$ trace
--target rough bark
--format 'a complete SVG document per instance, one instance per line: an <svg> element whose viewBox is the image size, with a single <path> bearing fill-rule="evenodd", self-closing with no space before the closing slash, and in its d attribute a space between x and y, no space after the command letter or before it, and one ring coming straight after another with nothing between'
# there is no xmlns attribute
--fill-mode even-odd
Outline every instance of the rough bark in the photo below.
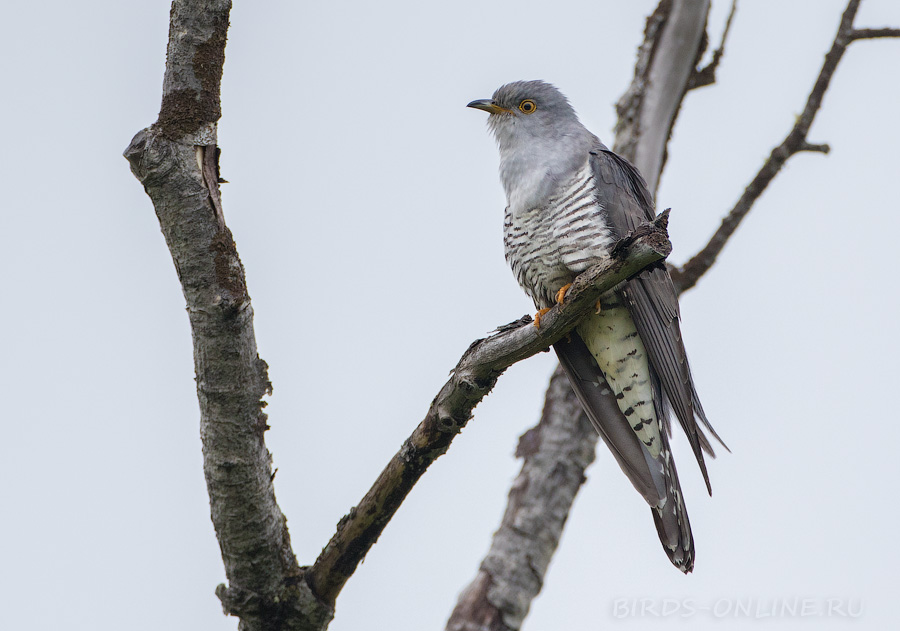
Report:
<svg viewBox="0 0 900 631"><path fill-rule="evenodd" d="M220 115L219 91L231 2L226 0L176 0L172 6L162 105L157 123L137 133L124 154L151 199L184 292L192 333L205 474L212 516L229 585L216 588L226 612L241 617L241 630L320 629L331 619L332 611L312 597L293 554L284 516L276 503L272 481L271 458L263 440L267 427L262 397L271 392L266 363L257 355L252 312L243 269L232 236L224 221L218 187L216 123Z"/></svg>
<svg viewBox="0 0 900 631"><path fill-rule="evenodd" d="M523 458L523 466L510 491L508 505L491 547L472 583L463 591L446 627L448 631L504 631L520 628L534 597L540 592L549 563L556 548L576 494L585 480L584 471L593 462L598 435L575 397L565 373L558 366L551 379L540 423L521 436L515 456Z"/></svg>
<svg viewBox="0 0 900 631"><path fill-rule="evenodd" d="M557 548L565 520L584 477L584 470L593 460L579 456L581 446L593 451L598 438L595 430L584 423L579 402L558 369L548 387L541 422L520 440L534 444L533 450L519 450L524 462L510 492L508 506L499 530L494 534L491 546L473 582L463 590L447 624L448 631L509 631L519 629L533 600L541 589L549 560ZM640 46L632 84L617 105L619 116L616 132L615 150L635 162L654 192L665 160L665 148L681 102L700 56L709 5L708 0L663 0L647 21L644 41ZM559 445L563 440L578 441L566 452L559 451ZM509 527L522 521L529 523L527 531ZM560 467L568 471L564 477L556 473ZM548 480L558 482L558 487L547 485Z"/></svg>

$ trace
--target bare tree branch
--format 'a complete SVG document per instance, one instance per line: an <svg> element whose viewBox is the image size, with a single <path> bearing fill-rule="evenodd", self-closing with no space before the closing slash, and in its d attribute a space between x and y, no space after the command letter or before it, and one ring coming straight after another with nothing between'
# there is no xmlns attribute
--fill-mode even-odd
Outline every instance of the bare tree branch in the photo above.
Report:
<svg viewBox="0 0 900 631"><path fill-rule="evenodd" d="M265 362L258 357L253 326L253 315L242 266L231 234L225 224L219 192L216 123L220 116L220 87L231 0L174 0L172 7L162 104L157 123L136 135L124 153L153 203L183 289L192 331L205 474L213 520L229 585L216 588L226 612L241 617L241 630L324 629L333 612L314 598L305 582L293 553L284 515L276 503L272 481L271 458L263 438L268 428L261 398L272 391Z"/></svg>
<svg viewBox="0 0 900 631"><path fill-rule="evenodd" d="M596 430L584 423L582 408L559 368L548 386L541 423L523 435L517 455L524 455L523 466L512 486L506 513L474 580L463 590L447 624L447 631L510 631L520 628L534 598L541 589L549 560L557 548L563 525L590 460L579 456L573 459L581 447L594 449L598 438ZM652 179L654 191L664 162L664 147L670 135L687 82L700 54L709 5L703 2L662 0L647 20L644 40L639 48L633 81L617 105L618 116L615 150L636 163L645 177ZM572 473L557 481L559 488L547 487L545 481L556 479L557 468ZM662 72L670 72L682 82L653 80ZM654 94L660 90L679 96L677 102ZM566 452L559 449L560 440L575 441ZM690 45L679 39L689 35Z"/></svg>
<svg viewBox="0 0 900 631"><path fill-rule="evenodd" d="M828 153L828 144L815 144L808 142L807 135L813 122L840 61L852 41L876 37L896 37L899 29L853 29L853 22L861 0L850 0L843 14L831 48L825 57L822 68L810 93L803 111L782 143L773 149L771 154L704 248L680 268L669 269L676 287L681 292L691 289L713 265L727 242L754 204L791 156L804 151Z"/></svg>
<svg viewBox="0 0 900 631"><path fill-rule="evenodd" d="M850 33L850 39L854 41L862 39L891 38L896 38L900 37L900 28L868 28L864 29L853 29Z"/></svg>
<svg viewBox="0 0 900 631"><path fill-rule="evenodd" d="M688 83L688 90L696 89L702 87L714 84L716 80L716 72L720 62L724 54L725 45L730 32L731 26L737 7L737 0L732 0L730 11L724 28L720 45L714 51L710 63L701 69L696 69L691 76Z"/></svg>
<svg viewBox="0 0 900 631"><path fill-rule="evenodd" d="M667 144L690 78L699 56L711 0L663 0L647 21L644 41L639 49L634 78L630 87L617 104L618 118L614 151L634 162L647 182L650 191L655 192L667 158Z"/></svg>
<svg viewBox="0 0 900 631"><path fill-rule="evenodd" d="M660 215L654 223L640 227L632 236L622 240L622 246L609 260L586 271L575 280L562 305L558 305L542 317L540 330L523 320L502 328L493 336L475 341L463 355L449 380L434 399L425 418L388 464L360 503L339 522L337 531L307 574L307 579L314 593L325 603L333 604L344 585L375 542L408 493L434 460L445 453L453 439L467 423L475 406L490 392L500 375L512 364L545 350L568 333L604 292L669 254L670 247L665 232L668 212Z"/></svg>
<svg viewBox="0 0 900 631"><path fill-rule="evenodd" d="M510 491L508 505L490 550L482 563L475 580L463 591L446 627L448 631L511 631L520 628L532 600L541 590L547 567L556 549L576 493L585 480L584 471L593 462L599 435L587 418L562 369L558 366L549 384L544 410L539 423L520 438L516 456L523 458L523 466Z"/></svg>

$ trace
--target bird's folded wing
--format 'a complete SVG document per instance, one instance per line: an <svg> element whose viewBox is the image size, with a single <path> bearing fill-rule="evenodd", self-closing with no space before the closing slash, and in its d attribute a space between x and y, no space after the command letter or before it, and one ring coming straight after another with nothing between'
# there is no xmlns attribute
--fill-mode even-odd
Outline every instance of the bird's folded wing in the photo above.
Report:
<svg viewBox="0 0 900 631"><path fill-rule="evenodd" d="M710 425L696 395L680 331L677 295L667 270L661 265L644 272L638 277L625 284L621 291L647 352L654 376L660 383L661 395L666 400L658 402L658 410L671 406L687 436L709 489L708 476L702 451L714 455L709 442L697 424L697 418L721 441ZM652 199L640 174L627 160L600 146L591 153L592 166L598 182L598 196L612 226L619 236L623 236L641 224L654 218Z"/></svg>

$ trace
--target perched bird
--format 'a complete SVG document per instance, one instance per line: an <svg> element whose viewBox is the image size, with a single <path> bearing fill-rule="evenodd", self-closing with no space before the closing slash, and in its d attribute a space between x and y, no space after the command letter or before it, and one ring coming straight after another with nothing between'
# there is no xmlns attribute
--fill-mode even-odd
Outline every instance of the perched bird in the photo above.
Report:
<svg viewBox="0 0 900 631"><path fill-rule="evenodd" d="M518 282L540 310L534 320L562 299L575 276L607 258L617 240L655 216L653 201L643 179L631 163L611 151L581 124L572 106L560 91L544 81L521 81L501 86L490 99L472 101L467 106L489 112L488 124L500 148L500 178L507 197L504 226L505 255ZM637 490L650 505L660 539L671 562L685 573L692 571L695 555L691 529L669 444L669 413L674 411L691 444L710 494L711 490L703 453L715 455L697 420L721 441L707 420L694 386L681 337L677 296L665 264L659 264L604 294L596 307L567 338L553 345L585 412Z"/></svg>

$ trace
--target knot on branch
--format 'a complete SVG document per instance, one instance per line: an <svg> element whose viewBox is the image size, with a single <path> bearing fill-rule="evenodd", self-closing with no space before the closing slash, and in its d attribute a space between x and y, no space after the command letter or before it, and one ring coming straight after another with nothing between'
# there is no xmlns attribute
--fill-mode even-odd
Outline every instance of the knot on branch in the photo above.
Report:
<svg viewBox="0 0 900 631"><path fill-rule="evenodd" d="M145 188L153 187L167 178L170 174L178 169L178 164L175 158L175 149L169 141L161 141L152 129L147 128L140 131L135 135L122 155L129 161L132 172Z"/></svg>
<svg viewBox="0 0 900 631"><path fill-rule="evenodd" d="M278 629L286 631L307 631L315 629L325 630L334 617L334 610L317 599L312 592L303 577L295 577L290 584L285 585L280 595L269 597L235 586L218 585L215 591L216 595L220 600L225 614L239 617L244 628L255 629Z"/></svg>
<svg viewBox="0 0 900 631"><path fill-rule="evenodd" d="M452 416L443 416L439 418L439 429L444 432L456 434L460 432L467 422L459 421Z"/></svg>
<svg viewBox="0 0 900 631"><path fill-rule="evenodd" d="M458 434L472 417L471 410L490 392L503 370L487 370L482 372L465 365L466 359L478 355L485 340L479 340L466 351L453 373L451 378L433 404L433 414L437 421L436 427L441 433ZM449 395L445 397L440 397L446 390Z"/></svg>
<svg viewBox="0 0 900 631"><path fill-rule="evenodd" d="M667 230L670 211L668 207L652 221L640 225L616 242L611 252L613 258L623 259L629 254L629 250L637 241L641 240L651 248L666 256L671 252L671 243L669 242Z"/></svg>
<svg viewBox="0 0 900 631"><path fill-rule="evenodd" d="M526 314L517 320L497 327L493 332L500 333L514 330L526 325L534 323L531 315ZM475 341L473 345L480 343L484 340L480 339Z"/></svg>

